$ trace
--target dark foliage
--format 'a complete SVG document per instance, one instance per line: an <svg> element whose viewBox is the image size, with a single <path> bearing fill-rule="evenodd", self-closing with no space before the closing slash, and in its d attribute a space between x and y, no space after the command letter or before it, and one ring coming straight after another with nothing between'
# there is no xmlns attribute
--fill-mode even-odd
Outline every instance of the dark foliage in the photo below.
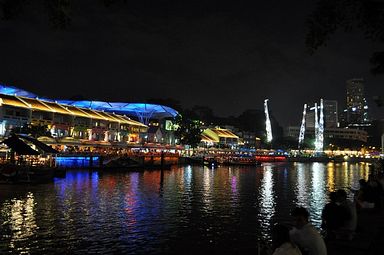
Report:
<svg viewBox="0 0 384 255"><path fill-rule="evenodd" d="M23 9L23 6L26 4L27 0L0 0L0 17L5 20L7 20L11 19L15 17L21 13Z"/></svg>
<svg viewBox="0 0 384 255"><path fill-rule="evenodd" d="M190 111L184 111L183 113L176 116L175 121L175 122L178 127L176 131L175 130L175 135L177 136L180 141L180 143L186 145L190 145L192 148L196 148L199 143L200 143L202 130L201 129L201 121L196 119L196 115L192 114L194 113Z"/></svg>
<svg viewBox="0 0 384 255"><path fill-rule="evenodd" d="M49 19L52 26L57 29L64 29L68 28L71 24L71 0L44 0L44 2L45 6L48 11Z"/></svg>
<svg viewBox="0 0 384 255"><path fill-rule="evenodd" d="M308 32L306 38L306 44L310 53L314 53L319 47L324 46L334 33L339 29L341 29L347 32L357 28L363 31L365 38L369 39L375 42L384 43L384 2L375 0L320 0L318 3L316 8L307 20L308 28ZM384 51L374 53L370 60L373 66L372 69L372 73L376 74L380 74L384 73Z"/></svg>
<svg viewBox="0 0 384 255"><path fill-rule="evenodd" d="M37 125L27 124L20 129L20 133L27 134L35 138L37 138L41 136L46 136L51 137L51 133L50 133L48 128L47 125Z"/></svg>

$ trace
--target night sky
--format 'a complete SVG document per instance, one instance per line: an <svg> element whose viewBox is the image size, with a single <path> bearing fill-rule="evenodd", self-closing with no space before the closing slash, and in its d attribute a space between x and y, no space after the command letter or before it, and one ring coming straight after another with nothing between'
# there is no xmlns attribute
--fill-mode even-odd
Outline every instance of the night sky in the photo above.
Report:
<svg viewBox="0 0 384 255"><path fill-rule="evenodd" d="M371 98L376 95L384 95L384 76L373 76L370 72L369 58L376 45L364 39L360 30L345 34L342 30L334 35L328 43L311 56L305 47L306 19L315 7L316 0L287 1L199 1L143 1L119 3L106 8L99 0L73 1L71 26L65 30L52 29L45 11L37 4L31 4L17 17L9 21L0 21L0 83L16 86L42 96L53 98L69 98L79 94L94 100L138 102L151 98L173 98L182 102L183 107L198 105L210 106L218 116L236 115L250 108L263 108L263 99L270 98L270 110L282 125L299 125L303 104L321 98L338 100L340 108L345 104L345 80L352 78L365 78L366 94L375 118L384 116L377 108Z"/></svg>

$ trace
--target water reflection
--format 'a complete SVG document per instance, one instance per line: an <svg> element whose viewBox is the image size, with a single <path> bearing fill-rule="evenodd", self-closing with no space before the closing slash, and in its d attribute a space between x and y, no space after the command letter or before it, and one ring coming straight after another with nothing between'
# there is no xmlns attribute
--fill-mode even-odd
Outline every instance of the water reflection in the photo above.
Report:
<svg viewBox="0 0 384 255"><path fill-rule="evenodd" d="M330 192L334 192L335 190L335 177L334 175L335 171L335 167L334 163L328 163L327 166L327 191Z"/></svg>
<svg viewBox="0 0 384 255"><path fill-rule="evenodd" d="M325 183L324 179L325 165L321 163L314 163L312 166L312 176L311 180L312 184L312 189L310 193L311 195L310 205L309 205L311 217L316 225L320 225L321 223L321 216L322 210L325 204L326 192Z"/></svg>
<svg viewBox="0 0 384 255"><path fill-rule="evenodd" d="M295 190L296 196L296 205L302 207L306 207L308 203L308 199L307 182L306 173L307 169L306 168L307 164L301 163L295 163L295 164L297 171L297 181Z"/></svg>
<svg viewBox="0 0 384 255"><path fill-rule="evenodd" d="M239 247L256 247L255 243L259 233L266 239L270 239L270 226L277 222L290 220L289 211L296 206L304 206L308 208L315 226L320 227L321 210L328 198L328 192L343 188L358 188L358 180L362 178L367 179L369 174L369 164L313 163L275 164L271 163L260 167L221 167L213 169L196 166L187 166L161 171L101 173L84 171L69 171L65 179L58 179L52 184L27 187L15 186L5 187L0 185L0 253L54 253L58 248L63 254L82 253L117 253L131 254L182 253L187 247L192 253L218 251L224 253L239 253ZM18 194L17 190L28 190Z"/></svg>
<svg viewBox="0 0 384 255"><path fill-rule="evenodd" d="M271 165L264 166L263 178L261 182L260 191L261 196L260 203L260 207L261 233L264 238L269 238L270 221L273 216L275 212L275 203L274 192L273 173L273 169Z"/></svg>
<svg viewBox="0 0 384 255"><path fill-rule="evenodd" d="M8 233L4 236L9 238L9 248L13 249L16 248L20 254L25 253L29 253L30 247L30 243L26 242L25 241L34 236L34 235L38 229L36 221L34 209L35 205L34 196L30 191L24 199L13 199L9 202L5 202L1 208L2 216L7 219L2 224L2 229L8 229ZM22 243L21 246L17 244Z"/></svg>

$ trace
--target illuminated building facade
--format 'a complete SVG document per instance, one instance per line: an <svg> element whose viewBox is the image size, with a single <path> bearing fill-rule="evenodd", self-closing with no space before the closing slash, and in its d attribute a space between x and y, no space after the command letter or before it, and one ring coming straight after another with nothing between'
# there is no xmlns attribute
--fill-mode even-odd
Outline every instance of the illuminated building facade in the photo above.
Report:
<svg viewBox="0 0 384 255"><path fill-rule="evenodd" d="M330 128L334 128L339 127L338 108L338 102L335 100L328 100L324 99L323 102L324 125L324 129ZM308 106L305 120L307 129L308 128L314 128L315 126L315 108L314 103L310 105L312 106Z"/></svg>
<svg viewBox="0 0 384 255"><path fill-rule="evenodd" d="M201 142L205 144L207 146L220 146L231 147L235 147L238 145L239 141L239 137L230 131L230 130L217 127L213 128L208 128L204 130L202 134L202 138Z"/></svg>
<svg viewBox="0 0 384 255"><path fill-rule="evenodd" d="M66 143L75 140L89 141L109 143L109 142L136 143L153 142L173 145L178 142L174 135L175 127L172 119L179 113L170 107L155 104L139 103L110 102L96 101L78 101L43 99L34 94L15 87L0 85L0 136L7 136L13 130L19 129L28 124L48 126L53 137L57 140L66 140ZM159 125L159 130L151 138L148 134L148 127L153 125Z"/></svg>
<svg viewBox="0 0 384 255"><path fill-rule="evenodd" d="M60 104L56 102L24 97L24 96L0 94L0 136L7 136L13 131L18 132L23 127L29 124L36 126L47 126L53 137L59 140L69 137L75 139L102 142L114 142L135 143L139 143L140 133L147 132L147 126L126 116L84 108Z"/></svg>
<svg viewBox="0 0 384 255"><path fill-rule="evenodd" d="M336 128L339 126L338 113L338 102L335 100L323 100L323 104L324 122L325 128Z"/></svg>
<svg viewBox="0 0 384 255"><path fill-rule="evenodd" d="M358 129L346 128L328 128L324 130L324 138L329 138L342 139L354 141L367 142L368 134L366 131ZM300 128L301 127L295 126L290 126L286 128L285 133L286 136L291 137L297 138L299 136ZM311 136L311 137L315 137L315 128L306 128L305 133L306 131L306 137Z"/></svg>
<svg viewBox="0 0 384 255"><path fill-rule="evenodd" d="M346 108L343 113L343 125L351 127L355 126L356 127L360 127L367 126L366 123L369 123L368 111L368 107L364 91L364 79L351 79L346 82Z"/></svg>

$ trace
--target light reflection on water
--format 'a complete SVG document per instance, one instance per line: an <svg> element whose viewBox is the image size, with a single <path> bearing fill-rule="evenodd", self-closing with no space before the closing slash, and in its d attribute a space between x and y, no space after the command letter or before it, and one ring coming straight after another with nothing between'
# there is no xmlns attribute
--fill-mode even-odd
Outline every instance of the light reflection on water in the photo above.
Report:
<svg viewBox="0 0 384 255"><path fill-rule="evenodd" d="M313 163L312 168L312 179L311 177L312 189L310 193L309 191L310 197L310 203L309 207L312 220L317 226L321 225L321 216L322 210L325 204L326 204L326 200L324 198L327 196L325 186L324 175L326 172L326 167L324 164L320 163Z"/></svg>
<svg viewBox="0 0 384 255"><path fill-rule="evenodd" d="M0 186L0 253L76 253L118 253L122 251L126 254L168 254L222 251L239 252L243 249L256 252L256 243L259 238L270 239L271 225L277 222L290 220L289 213L294 206L303 206L308 208L311 214L311 219L318 228L320 226L321 212L330 192L340 188L358 188L358 180L362 178L368 179L369 164L327 163L296 163L290 164L270 163L259 167L221 167L214 169L205 167L187 166L164 171L122 172L114 173L79 171L68 172L65 179L59 179L51 184L31 186ZM350 199L352 194L347 189Z"/></svg>
<svg viewBox="0 0 384 255"><path fill-rule="evenodd" d="M263 177L260 188L260 213L261 229L261 233L262 237L268 239L269 237L271 218L273 217L275 210L274 186L273 179L273 167L269 164L264 167Z"/></svg>

